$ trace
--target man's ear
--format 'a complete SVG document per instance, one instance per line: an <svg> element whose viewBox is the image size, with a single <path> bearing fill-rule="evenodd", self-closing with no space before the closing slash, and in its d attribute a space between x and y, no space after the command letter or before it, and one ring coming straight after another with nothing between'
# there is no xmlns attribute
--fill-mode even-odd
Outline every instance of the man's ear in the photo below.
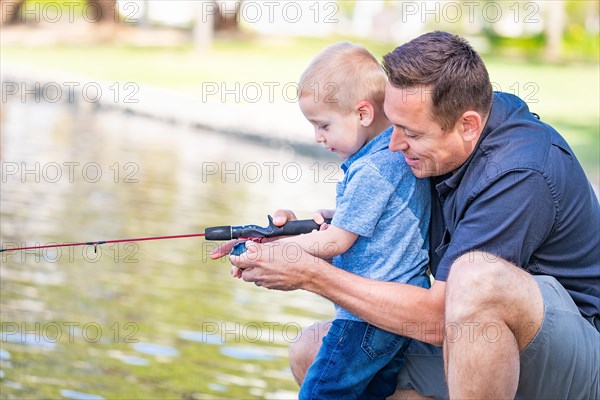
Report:
<svg viewBox="0 0 600 400"><path fill-rule="evenodd" d="M479 140L479 136L483 129L483 122L482 118L480 114L474 111L467 111L462 114L458 121L459 126L458 127L462 135L465 142L471 142Z"/></svg>
<svg viewBox="0 0 600 400"><path fill-rule="evenodd" d="M360 125L364 127L368 127L372 123L375 116L374 113L374 108L370 102L363 100L358 103L355 107L355 110L357 114L359 119Z"/></svg>

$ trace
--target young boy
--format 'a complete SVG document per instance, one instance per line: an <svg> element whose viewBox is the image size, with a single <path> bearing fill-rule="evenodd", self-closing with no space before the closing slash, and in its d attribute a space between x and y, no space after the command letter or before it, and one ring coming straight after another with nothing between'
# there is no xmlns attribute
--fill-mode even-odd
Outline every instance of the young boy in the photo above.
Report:
<svg viewBox="0 0 600 400"><path fill-rule="evenodd" d="M327 229L280 240L298 245L307 252L324 259L335 257L333 261L336 266L371 279L407 283L429 288L427 271L428 257L428 230L430 215L430 189L428 180L415 178L402 155L388 150L392 129L383 111L386 75L374 56L363 47L347 43L338 43L324 49L311 63L300 79L300 109L314 127L316 141L345 159L341 166L345 177L337 186L336 209L322 213L324 217L334 217ZM336 316L315 360L309 369L300 390L299 399L384 399L395 391L397 375L404 362L403 351L410 339L383 330L369 324L336 305Z"/></svg>

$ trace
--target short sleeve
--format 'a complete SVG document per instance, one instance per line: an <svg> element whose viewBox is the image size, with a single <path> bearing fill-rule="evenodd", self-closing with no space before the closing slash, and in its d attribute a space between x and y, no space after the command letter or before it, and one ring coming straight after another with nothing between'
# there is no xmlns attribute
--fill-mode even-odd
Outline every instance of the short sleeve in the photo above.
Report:
<svg viewBox="0 0 600 400"><path fill-rule="evenodd" d="M499 177L489 184L471 200L452 235L435 250L442 257L436 272L435 278L443 281L447 279L452 263L460 256L471 251L484 251L509 261L525 269L529 266L533 252L538 248L552 231L556 215L556 206L550 189L545 179L539 172L531 170L511 171Z"/></svg>
<svg viewBox="0 0 600 400"><path fill-rule="evenodd" d="M378 170L368 163L354 163L347 172L344 191L336 206L336 212L331 224L364 237L371 237L378 222L385 210L391 196L396 189Z"/></svg>

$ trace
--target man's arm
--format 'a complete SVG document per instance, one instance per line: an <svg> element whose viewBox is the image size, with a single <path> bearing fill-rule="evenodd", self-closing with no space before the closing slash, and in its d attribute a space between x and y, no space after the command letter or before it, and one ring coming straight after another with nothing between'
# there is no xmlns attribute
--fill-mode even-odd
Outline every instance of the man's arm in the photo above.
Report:
<svg viewBox="0 0 600 400"><path fill-rule="evenodd" d="M284 246L277 242L261 244L247 242L247 253L239 257L231 256L230 259L234 266L242 270L242 279L270 289L287 290L304 289L325 297L368 322L384 329L406 336L441 346L443 335L444 319L443 314L444 305L445 283L436 281L430 290L406 284L376 281L356 275L335 267L321 259L304 252L289 254L285 254Z"/></svg>

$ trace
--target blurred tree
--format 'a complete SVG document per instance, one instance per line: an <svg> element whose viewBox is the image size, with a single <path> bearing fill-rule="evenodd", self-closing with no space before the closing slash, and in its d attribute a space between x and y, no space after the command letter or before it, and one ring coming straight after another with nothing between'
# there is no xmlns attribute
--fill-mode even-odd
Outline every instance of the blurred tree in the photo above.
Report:
<svg viewBox="0 0 600 400"><path fill-rule="evenodd" d="M213 37L215 32L238 33L239 29L240 16L243 0L217 1L213 0L198 1L193 24L193 40L196 51L200 53L205 53L211 48Z"/></svg>
<svg viewBox="0 0 600 400"><path fill-rule="evenodd" d="M119 21L118 14L118 9L116 4L116 0L87 0L89 5L94 7L96 10L97 16L91 18L93 22L98 23L115 23Z"/></svg>
<svg viewBox="0 0 600 400"><path fill-rule="evenodd" d="M231 32L238 32L239 30L240 12L243 0L229 1L224 1L214 1L218 12L215 16L214 21L214 31Z"/></svg>
<svg viewBox="0 0 600 400"><path fill-rule="evenodd" d="M555 61L561 60L563 36L565 24L565 2L562 0L553 0L545 3L546 9L546 17L544 27L546 43L545 46L545 56L548 60Z"/></svg>
<svg viewBox="0 0 600 400"><path fill-rule="evenodd" d="M197 52L202 54L207 52L211 48L213 39L214 19L215 18L214 14L210 12L206 12L206 3L210 3L214 6L212 1L203 0L196 3L195 16L193 26L193 40L195 49Z"/></svg>
<svg viewBox="0 0 600 400"><path fill-rule="evenodd" d="M15 24L21 22L21 8L25 1L26 0L0 0L0 25L7 24Z"/></svg>

